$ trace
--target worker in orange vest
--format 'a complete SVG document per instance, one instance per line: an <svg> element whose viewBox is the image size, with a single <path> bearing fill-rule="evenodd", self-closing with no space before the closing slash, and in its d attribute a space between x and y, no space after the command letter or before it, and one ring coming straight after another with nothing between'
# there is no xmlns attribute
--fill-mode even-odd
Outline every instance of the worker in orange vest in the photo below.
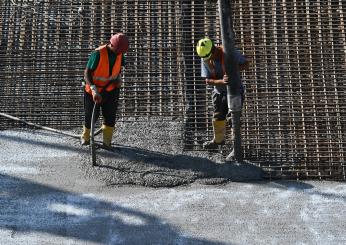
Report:
<svg viewBox="0 0 346 245"><path fill-rule="evenodd" d="M91 54L84 72L84 79L86 83L84 94L84 101L85 119L83 127L83 131L81 137L81 145L88 145L90 142L90 134L92 113L94 105L94 103L98 103L102 111L103 119L102 130L103 128L103 142L104 146L110 147L115 124L115 120L119 97L119 93L122 82L120 77L121 69L125 64L125 58L124 54L128 51L129 42L127 37L122 33L117 33L111 37L108 43L97 48ZM95 120L96 121L100 114L100 110L96 111Z"/></svg>
<svg viewBox="0 0 346 245"><path fill-rule="evenodd" d="M201 60L201 77L203 77L207 85L213 85L214 89L212 93L213 111L213 131L214 135L213 139L204 143L203 148L208 150L211 149L216 149L219 145L223 145L225 142L226 119L232 129L231 120L231 115L228 109L227 96L227 86L229 83L229 79L225 72L224 61L224 54L222 46L215 46L212 40L208 38L203 38L198 41L196 48L197 53ZM249 67L249 62L246 57L237 50L235 50L234 56L235 56L239 65L239 70L242 71ZM244 87L241 82L240 89L242 104L244 99ZM226 160L232 158L233 150Z"/></svg>

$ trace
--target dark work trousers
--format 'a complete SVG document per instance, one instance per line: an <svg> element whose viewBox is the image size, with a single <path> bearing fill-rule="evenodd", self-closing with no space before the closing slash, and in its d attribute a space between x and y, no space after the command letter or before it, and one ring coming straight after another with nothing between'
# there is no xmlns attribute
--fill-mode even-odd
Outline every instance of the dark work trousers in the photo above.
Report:
<svg viewBox="0 0 346 245"><path fill-rule="evenodd" d="M102 99L102 101L99 108L101 107L103 118L103 124L110 127L114 127L115 123L117 109L118 105L119 95L120 90L121 89L117 88L109 92L103 92L101 93ZM85 121L85 127L90 129L91 127L91 121L94 104L94 102L91 95L84 91L84 99ZM96 111L95 119L95 123L99 117L100 113L100 109Z"/></svg>
<svg viewBox="0 0 346 245"><path fill-rule="evenodd" d="M220 121L227 120L230 126L232 126L231 120L232 116L230 112L228 110L227 96L227 92L225 91L224 91L219 94L214 91L212 92L213 112L213 120L216 121ZM241 97L242 105L244 100L245 94L244 96L244 91L241 91Z"/></svg>

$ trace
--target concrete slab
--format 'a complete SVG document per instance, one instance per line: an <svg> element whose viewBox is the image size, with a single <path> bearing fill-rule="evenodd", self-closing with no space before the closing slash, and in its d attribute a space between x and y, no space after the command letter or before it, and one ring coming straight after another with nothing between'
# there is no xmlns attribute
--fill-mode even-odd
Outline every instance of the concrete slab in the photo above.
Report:
<svg viewBox="0 0 346 245"><path fill-rule="evenodd" d="M346 207L346 183L336 182L303 182L287 181L269 182L254 180L242 182L233 182L229 179L221 184L214 182L210 185L196 180L177 186L155 188L136 185L135 175L130 175L135 168L124 164L130 157L125 157L131 152L131 162L140 162L148 168L155 166L172 170L172 166L166 164L178 159L174 151L170 153L151 151L167 158L163 165L151 164L149 160L153 157L146 148L132 145L130 149L123 147L123 163L124 181L128 177L133 180L118 185L116 181L116 169L111 175L103 174L111 168L92 168L88 161L88 149L80 147L76 140L41 131L14 130L12 131L0 131L0 244L346 244L346 215L344 211ZM182 156L182 163L187 164L185 168L177 163L177 171L188 173L196 170L197 162L189 162L203 156ZM204 164L219 164L220 170L225 166L208 158ZM99 156L105 165L111 156L104 152L104 156ZM207 179L207 167L204 172L200 169L201 174L199 179ZM216 171L219 175L223 178L223 171ZM163 174L157 174L156 179L160 178ZM139 156L143 151L148 155Z"/></svg>

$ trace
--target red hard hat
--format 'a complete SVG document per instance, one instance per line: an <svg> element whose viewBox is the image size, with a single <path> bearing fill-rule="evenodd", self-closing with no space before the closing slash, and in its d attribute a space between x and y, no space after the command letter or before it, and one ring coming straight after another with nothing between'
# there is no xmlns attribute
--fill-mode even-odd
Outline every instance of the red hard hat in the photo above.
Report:
<svg viewBox="0 0 346 245"><path fill-rule="evenodd" d="M126 53L128 51L129 43L128 38L122 33L117 33L112 36L110 40L111 45L114 47L117 53Z"/></svg>

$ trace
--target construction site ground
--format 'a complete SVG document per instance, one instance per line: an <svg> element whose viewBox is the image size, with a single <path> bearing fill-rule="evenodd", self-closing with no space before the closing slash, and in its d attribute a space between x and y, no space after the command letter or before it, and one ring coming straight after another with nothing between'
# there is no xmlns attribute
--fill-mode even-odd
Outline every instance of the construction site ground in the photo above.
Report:
<svg viewBox="0 0 346 245"><path fill-rule="evenodd" d="M46 131L29 129L16 129L0 131L0 244L263 244L346 244L346 187L344 182L300 181L270 181L262 178L263 174L260 168L250 164L238 165L224 163L222 155L217 153L195 152L183 152L182 147L181 136L176 134L179 122L145 122L119 123L117 132L114 136L114 143L111 151L99 149L97 155L98 167L91 167L89 148L80 146L78 140Z"/></svg>

